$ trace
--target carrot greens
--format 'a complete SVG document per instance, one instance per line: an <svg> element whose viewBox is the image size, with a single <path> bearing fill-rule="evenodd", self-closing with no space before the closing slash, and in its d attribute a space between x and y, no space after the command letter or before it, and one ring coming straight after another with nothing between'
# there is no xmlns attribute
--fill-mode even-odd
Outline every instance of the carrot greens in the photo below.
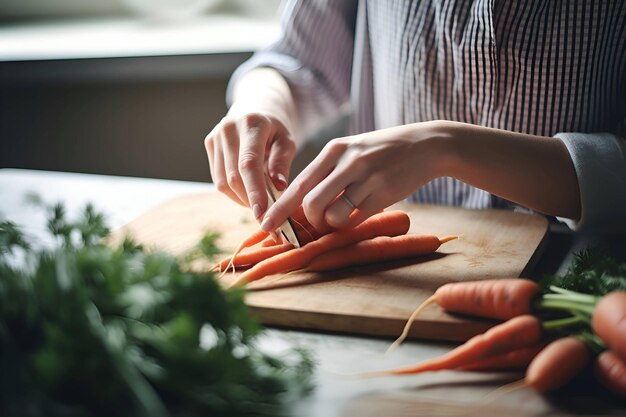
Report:
<svg viewBox="0 0 626 417"><path fill-rule="evenodd" d="M262 331L243 302L243 290L223 290L210 273L198 273L187 268L184 261L160 252L149 252L128 238L116 249L103 244L101 239L109 232L103 217L89 205L78 220L70 222L61 204L49 208L48 230L57 244L45 249L39 248L13 223L0 221L0 416L109 416L280 415L286 400L309 389L312 363L307 353L293 348L277 356L256 349L256 342ZM198 246L197 253L216 254L215 235L209 235Z"/></svg>

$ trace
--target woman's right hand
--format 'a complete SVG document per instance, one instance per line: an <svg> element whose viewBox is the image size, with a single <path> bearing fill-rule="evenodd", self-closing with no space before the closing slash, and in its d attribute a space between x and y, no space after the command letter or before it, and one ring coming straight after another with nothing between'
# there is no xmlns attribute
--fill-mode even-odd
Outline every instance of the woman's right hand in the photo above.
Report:
<svg viewBox="0 0 626 417"><path fill-rule="evenodd" d="M271 113L239 110L236 102L227 114L207 136L204 142L209 162L211 175L217 189L239 204L251 207L254 217L260 220L268 207L265 179L266 171L278 190L286 189L291 164L297 147L285 122Z"/></svg>

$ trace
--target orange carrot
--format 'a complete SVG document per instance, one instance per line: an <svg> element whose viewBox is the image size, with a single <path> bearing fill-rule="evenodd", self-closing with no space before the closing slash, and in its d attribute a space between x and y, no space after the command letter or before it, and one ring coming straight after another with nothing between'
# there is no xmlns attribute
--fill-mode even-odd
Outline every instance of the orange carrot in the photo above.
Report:
<svg viewBox="0 0 626 417"><path fill-rule="evenodd" d="M431 359L412 366L383 371L373 372L361 375L367 376L400 375L459 368L502 354L526 347L533 346L540 342L542 334L542 327L540 321L532 315L522 315L495 326L484 333L476 336L441 357Z"/></svg>
<svg viewBox="0 0 626 417"><path fill-rule="evenodd" d="M438 304L447 311L495 319L504 320L530 312L532 299L539 291L539 284L527 279L512 278L508 279L498 279L445 284L436 291L435 296Z"/></svg>
<svg viewBox="0 0 626 417"><path fill-rule="evenodd" d="M596 305L592 317L592 326L595 333L605 342L607 346L619 356L626 360L626 292L620 291L614 291L603 297Z"/></svg>
<svg viewBox="0 0 626 417"><path fill-rule="evenodd" d="M612 391L619 395L626 397L626 360L618 356L615 352L609 350L601 353L597 359L594 367L596 376L600 382Z"/></svg>
<svg viewBox="0 0 626 417"><path fill-rule="evenodd" d="M301 247L275 256L259 263L241 275L232 285L237 286L244 285L249 282L257 280L269 275L305 268L314 258L327 251L346 246L359 241L381 236L392 236L404 234L409 230L410 220L408 214L402 211L388 211L373 216L352 229L339 230L325 235Z"/></svg>
<svg viewBox="0 0 626 417"><path fill-rule="evenodd" d="M276 255L285 252L294 248L294 246L290 243L284 243L271 246L267 246L252 250L241 252L235 256L230 256L221 260L216 264L215 268L221 271L226 271L232 267L236 269L242 267L252 265Z"/></svg>
<svg viewBox="0 0 626 417"><path fill-rule="evenodd" d="M411 326L416 317L429 305L435 302L443 308L448 311L495 319L504 320L530 312L532 299L539 291L539 287L534 281L517 278L510 278L450 283L443 285L436 290L435 294L423 302L412 314L407 321L402 333L389 348L388 353L402 343L408 335Z"/></svg>
<svg viewBox="0 0 626 417"><path fill-rule="evenodd" d="M558 339L547 345L534 359L530 364L525 375L525 384L542 393L552 391L563 386L571 380L586 366L589 354L586 346L582 341L575 337L570 336Z"/></svg>
<svg viewBox="0 0 626 417"><path fill-rule="evenodd" d="M231 257L233 260L241 250L259 243L268 237L271 234L260 229L259 229L243 240L236 248L234 252ZM228 269L232 266L229 264L227 268ZM216 265L214 268L218 267Z"/></svg>
<svg viewBox="0 0 626 417"><path fill-rule="evenodd" d="M261 246L264 247L268 247L282 244L282 242L277 241L271 236L269 236L261 242Z"/></svg>
<svg viewBox="0 0 626 417"><path fill-rule="evenodd" d="M356 265L361 265L430 254L436 251L440 245L454 239L458 236L450 236L439 239L438 237L429 235L411 235L383 236L368 240L360 241L345 247L326 252L312 260L306 269L310 271L326 271Z"/></svg>
<svg viewBox="0 0 626 417"><path fill-rule="evenodd" d="M462 366L456 369L467 371L509 371L526 369L527 367L539 352L545 347L545 343L538 343L540 344L533 345L490 357L489 358Z"/></svg>
<svg viewBox="0 0 626 417"><path fill-rule="evenodd" d="M300 205L290 217L293 226L298 238L300 245L303 246L318 239L322 236L334 231L329 225L319 230L310 224L304 213L304 208Z"/></svg>

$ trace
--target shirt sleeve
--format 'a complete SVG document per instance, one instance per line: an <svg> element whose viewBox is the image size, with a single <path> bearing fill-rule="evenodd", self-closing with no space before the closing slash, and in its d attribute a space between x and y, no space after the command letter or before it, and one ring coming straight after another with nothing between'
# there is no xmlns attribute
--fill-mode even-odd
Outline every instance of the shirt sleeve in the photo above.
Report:
<svg viewBox="0 0 626 417"><path fill-rule="evenodd" d="M236 70L230 80L227 91L227 103L231 105L234 85L243 74L255 68L270 67L279 71L289 84L298 110L299 119L305 134L319 127L324 121L334 119L349 101L349 90L351 74L357 1L337 0L290 0L282 5L281 32L279 39L267 48L257 52Z"/></svg>
<svg viewBox="0 0 626 417"><path fill-rule="evenodd" d="M566 145L574 165L578 180L581 202L581 217L579 221L563 218L557 218L576 231L612 232L626 231L626 141L622 137L608 133L559 133L555 136Z"/></svg>

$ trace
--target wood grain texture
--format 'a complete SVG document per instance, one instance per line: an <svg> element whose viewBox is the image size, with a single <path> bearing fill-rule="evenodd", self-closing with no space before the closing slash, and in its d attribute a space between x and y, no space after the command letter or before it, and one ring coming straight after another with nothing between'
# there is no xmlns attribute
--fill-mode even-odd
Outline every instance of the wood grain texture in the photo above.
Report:
<svg viewBox="0 0 626 417"><path fill-rule="evenodd" d="M249 286L246 302L263 323L271 325L386 336L397 336L413 310L440 286L448 282L505 277L517 277L537 259L547 238L548 222L543 216L500 210L472 210L450 207L400 204L394 207L407 211L412 219L410 233L444 235L461 235L460 239L444 244L436 254L420 258L344 269L328 273L297 273L266 278ZM258 227L248 209L237 205L216 191L180 197L165 203L141 216L111 236L113 243L127 233L145 245L177 254L183 253L197 242L207 230L221 232L219 243L226 252L232 251L238 242ZM462 341L484 330L494 323L450 315L434 305L425 310L413 326L409 336L443 340ZM228 273L224 279L227 284L232 278Z"/></svg>

